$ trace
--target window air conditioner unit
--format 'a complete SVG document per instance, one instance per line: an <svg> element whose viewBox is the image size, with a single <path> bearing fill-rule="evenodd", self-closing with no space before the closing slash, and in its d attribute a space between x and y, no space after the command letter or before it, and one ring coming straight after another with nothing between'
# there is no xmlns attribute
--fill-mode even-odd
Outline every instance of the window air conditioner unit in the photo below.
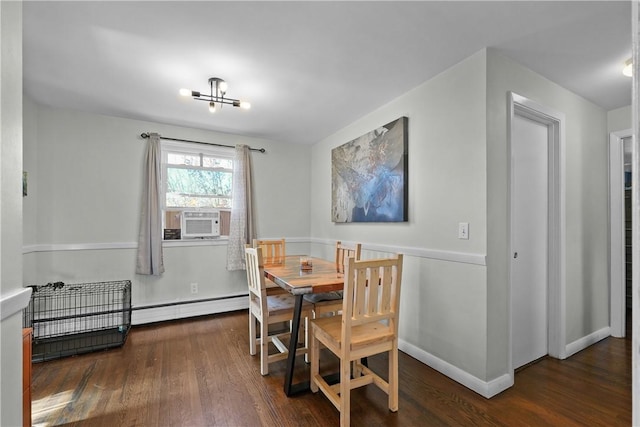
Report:
<svg viewBox="0 0 640 427"><path fill-rule="evenodd" d="M220 215L219 211L215 211L209 210L205 211L199 210L186 210L182 212L181 225L181 235L183 239L188 238L195 238L218 237L220 234Z"/></svg>

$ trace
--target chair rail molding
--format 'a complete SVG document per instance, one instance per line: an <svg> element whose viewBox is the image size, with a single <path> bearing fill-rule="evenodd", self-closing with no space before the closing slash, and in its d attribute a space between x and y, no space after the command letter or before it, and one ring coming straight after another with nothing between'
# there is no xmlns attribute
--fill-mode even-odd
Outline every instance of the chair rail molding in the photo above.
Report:
<svg viewBox="0 0 640 427"><path fill-rule="evenodd" d="M14 290L0 295L0 320L3 320L13 315L22 311L28 304L33 290L29 287Z"/></svg>
<svg viewBox="0 0 640 427"><path fill-rule="evenodd" d="M403 253L404 255L439 260L486 266L486 254L459 252L435 249L388 245L360 242L362 245L362 250L368 250L392 253ZM309 243L326 245L335 246L335 239L329 239L311 238ZM343 243L348 244L356 243L343 240Z"/></svg>

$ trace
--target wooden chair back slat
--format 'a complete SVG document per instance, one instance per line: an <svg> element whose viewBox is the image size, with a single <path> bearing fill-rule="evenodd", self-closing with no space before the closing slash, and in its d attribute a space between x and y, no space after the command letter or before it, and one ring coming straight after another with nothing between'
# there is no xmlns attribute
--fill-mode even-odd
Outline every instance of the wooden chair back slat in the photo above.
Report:
<svg viewBox="0 0 640 427"><path fill-rule="evenodd" d="M266 297L266 288L264 284L264 272L261 251L246 244L245 249L246 270L248 287L250 294L250 300L255 300L260 308L264 309L263 304Z"/></svg>
<svg viewBox="0 0 640 427"><path fill-rule="evenodd" d="M402 253L395 258L380 260L371 260L357 261L353 258L347 259L345 278L343 309L343 333L354 326L388 319L392 327L397 331L397 319L402 266Z"/></svg>
<svg viewBox="0 0 640 427"><path fill-rule="evenodd" d="M256 239L253 240L253 247L262 249L262 255L264 263L269 264L280 263L284 262L286 254L285 238L281 239L274 240Z"/></svg>
<svg viewBox="0 0 640 427"><path fill-rule="evenodd" d="M336 267L338 272L344 273L344 269L345 265L347 259L352 258L359 260L361 256L361 245L362 244L358 243L353 246L349 246L344 244L340 241L336 241Z"/></svg>
<svg viewBox="0 0 640 427"><path fill-rule="evenodd" d="M391 307L395 305L395 301L392 300L395 298L395 293L393 287L393 283L398 281L393 277L394 273L391 267L383 267L384 271L383 277L386 282L381 286L382 290L381 303L381 312L387 312L391 311Z"/></svg>
<svg viewBox="0 0 640 427"><path fill-rule="evenodd" d="M370 278L369 283L374 284L367 286L367 289L369 294L368 303L368 308L365 315L370 316L376 314L384 310L381 304L385 303L378 298L385 293L379 291L384 289L384 286L375 286L375 284L380 282L380 269L375 268L370 270Z"/></svg>

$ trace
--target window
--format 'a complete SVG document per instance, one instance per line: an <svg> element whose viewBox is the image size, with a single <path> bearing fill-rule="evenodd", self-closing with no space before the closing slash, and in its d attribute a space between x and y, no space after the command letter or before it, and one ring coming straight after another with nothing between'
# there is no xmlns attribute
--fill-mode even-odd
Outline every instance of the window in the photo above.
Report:
<svg viewBox="0 0 640 427"><path fill-rule="evenodd" d="M233 149L229 149L202 144L177 143L162 141L162 152L163 163L162 178L165 239L176 239L178 234L175 230L180 229L180 219L183 211L189 209L220 209L220 235L228 235L228 227L232 198Z"/></svg>

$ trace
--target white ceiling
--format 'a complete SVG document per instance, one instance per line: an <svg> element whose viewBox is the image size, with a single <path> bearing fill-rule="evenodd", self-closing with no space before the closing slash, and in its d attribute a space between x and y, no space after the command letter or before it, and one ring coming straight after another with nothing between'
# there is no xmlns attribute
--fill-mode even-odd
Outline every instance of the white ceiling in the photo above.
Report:
<svg viewBox="0 0 640 427"><path fill-rule="evenodd" d="M24 93L42 104L97 113L298 143L314 143L417 86L483 48L492 47L551 80L609 110L631 104L631 79L621 75L622 63L631 56L631 1L516 1L306 2L237 1L159 2L88 2L24 1L23 6ZM215 114L209 114L206 103L178 97L178 90L183 87L208 93L208 78L215 76L228 81L228 97L250 100L252 108L247 111L226 106Z"/></svg>

